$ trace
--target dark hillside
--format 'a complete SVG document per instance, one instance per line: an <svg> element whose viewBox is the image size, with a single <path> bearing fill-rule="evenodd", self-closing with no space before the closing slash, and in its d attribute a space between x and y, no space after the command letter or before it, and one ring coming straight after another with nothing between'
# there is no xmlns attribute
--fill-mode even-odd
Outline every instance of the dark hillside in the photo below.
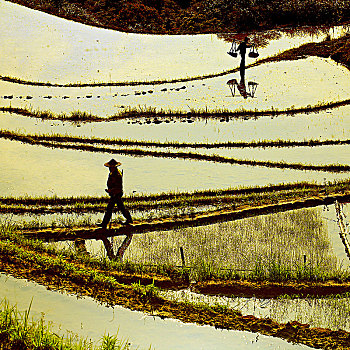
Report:
<svg viewBox="0 0 350 350"><path fill-rule="evenodd" d="M127 0L13 0L16 2L26 6L62 17L91 25L129 32L145 33L176 34L222 33L271 28L278 26L292 25L293 26L306 24L311 25L332 24L350 21L350 1L346 0L288 0L284 1L276 0L135 0L131 1Z"/></svg>

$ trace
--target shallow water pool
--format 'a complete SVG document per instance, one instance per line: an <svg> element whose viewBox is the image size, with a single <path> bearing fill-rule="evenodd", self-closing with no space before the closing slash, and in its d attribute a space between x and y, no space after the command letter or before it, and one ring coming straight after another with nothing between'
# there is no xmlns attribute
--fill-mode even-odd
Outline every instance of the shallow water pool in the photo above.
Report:
<svg viewBox="0 0 350 350"><path fill-rule="evenodd" d="M32 299L31 315L37 319L44 313L45 320L54 322L54 329L61 334L66 334L67 330L83 337L91 339L95 342L99 341L105 332L111 335L118 334L119 338L130 341L132 349L147 349L151 346L154 350L167 349L226 349L234 347L241 349L308 349L309 347L297 344L293 345L277 338L267 337L256 333L222 330L207 326L199 326L192 324L185 324L176 320L168 319L163 320L158 317L149 316L142 313L129 310L118 306L113 308L101 305L90 298L80 298L48 290L38 284L21 279L16 279L10 276L0 273L0 299L6 298L10 304L16 304L20 310L27 309Z"/></svg>

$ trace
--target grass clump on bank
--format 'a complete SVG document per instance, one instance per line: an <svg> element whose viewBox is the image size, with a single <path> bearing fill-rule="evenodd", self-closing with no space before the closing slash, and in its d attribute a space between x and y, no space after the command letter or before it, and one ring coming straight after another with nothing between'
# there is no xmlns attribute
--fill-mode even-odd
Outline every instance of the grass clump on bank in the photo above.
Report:
<svg viewBox="0 0 350 350"><path fill-rule="evenodd" d="M64 289L82 295L89 295L100 301L114 305L119 304L134 310L142 311L155 316L178 319L185 322L204 324L218 328L251 331L284 339L290 342L305 344L315 347L345 346L350 340L350 333L342 331L332 331L328 329L318 329L295 322L280 324L270 319L260 318L252 316L244 316L239 312L232 309L220 306L211 306L201 303L197 304L185 302L177 302L161 298L154 286L140 286L136 284L131 287L124 286L117 283L111 278L98 271L93 271L80 264L72 264L58 263L62 258L57 259L39 255L19 245L1 240L0 248L2 252L0 262L2 270L8 270L14 272L17 276L21 275L57 289Z"/></svg>
<svg viewBox="0 0 350 350"><path fill-rule="evenodd" d="M240 280L281 282L292 281L318 281L335 280L342 281L349 280L350 269L343 269L333 254L327 230L320 209L301 209L295 211L273 214L207 226L182 229L160 233L153 233L133 238L133 243L125 254L124 258L139 264L166 264L172 266L181 266L179 247L183 248L187 267L190 274L190 279L197 281L222 280Z"/></svg>
<svg viewBox="0 0 350 350"><path fill-rule="evenodd" d="M0 300L0 350L15 350L19 349L42 350L125 350L129 349L128 344L119 340L114 336L104 335L101 341L101 345L93 345L93 343L84 339L80 339L76 336L69 335L65 337L59 336L55 333L51 331L50 325L46 324L42 316L38 321L30 320L29 317L31 307L30 303L28 310L21 312L14 306L10 306L7 300Z"/></svg>
<svg viewBox="0 0 350 350"><path fill-rule="evenodd" d="M264 161L244 159L240 159L222 156L214 154L203 154L192 152L182 152L176 151L170 152L169 150L161 151L157 151L145 149L131 148L112 148L96 146L89 144L84 144L80 142L72 143L40 140L40 138L23 135L17 135L14 133L9 134L3 131L0 136L6 138L23 142L31 145L35 144L50 148L70 149L91 152L128 155L135 156L191 160L215 162L220 163L233 164L249 166L257 166L282 169L290 169L301 170L318 171L333 172L337 173L350 171L350 166L345 164L324 164L318 165L298 163L290 163L283 161Z"/></svg>

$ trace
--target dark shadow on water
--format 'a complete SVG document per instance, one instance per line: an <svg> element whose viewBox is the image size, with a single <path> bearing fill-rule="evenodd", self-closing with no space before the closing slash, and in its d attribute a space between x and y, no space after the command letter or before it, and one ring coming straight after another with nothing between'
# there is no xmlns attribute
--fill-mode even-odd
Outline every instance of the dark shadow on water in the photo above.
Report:
<svg viewBox="0 0 350 350"><path fill-rule="evenodd" d="M238 93L245 99L249 98L254 98L257 89L258 83L251 81L249 81L246 86L245 80L244 78L239 81L238 83L237 79L232 79L227 82L227 84L229 87L231 91L232 96L235 97L236 95L236 89L237 91L237 95L238 97Z"/></svg>
<svg viewBox="0 0 350 350"><path fill-rule="evenodd" d="M249 38L245 37L243 41L237 46L236 42L233 42L230 51L227 53L233 57L237 57L237 52L239 52L241 58L239 71L240 73L240 82L238 83L237 79L232 79L227 82L230 88L232 96L235 97L236 91L236 87L241 96L245 99L249 97L254 98L258 83L249 81L247 87L245 80L245 74L246 66L245 64L247 49L250 48L250 52L249 52L248 56L252 58L257 58L259 55L255 47L255 44L249 42Z"/></svg>

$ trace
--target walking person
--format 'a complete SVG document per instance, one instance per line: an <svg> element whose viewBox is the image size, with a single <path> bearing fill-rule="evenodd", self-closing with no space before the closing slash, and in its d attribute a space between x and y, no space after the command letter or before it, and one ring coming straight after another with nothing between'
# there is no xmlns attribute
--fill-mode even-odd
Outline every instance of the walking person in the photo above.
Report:
<svg viewBox="0 0 350 350"><path fill-rule="evenodd" d="M122 199L123 193L122 174L118 168L121 164L112 158L110 161L104 164L104 166L108 167L110 172L108 177L107 184L107 188L105 191L109 194L110 198L102 223L97 225L105 230L110 220L116 203L118 208L125 218L127 220L122 224L131 224L133 221L129 212L125 207Z"/></svg>
<svg viewBox="0 0 350 350"><path fill-rule="evenodd" d="M245 37L243 41L239 44L236 50L237 51L239 51L241 58L240 67L240 71L241 81L244 80L245 72L245 63L246 51L248 47L250 47L252 46L248 44L249 38L247 37Z"/></svg>

